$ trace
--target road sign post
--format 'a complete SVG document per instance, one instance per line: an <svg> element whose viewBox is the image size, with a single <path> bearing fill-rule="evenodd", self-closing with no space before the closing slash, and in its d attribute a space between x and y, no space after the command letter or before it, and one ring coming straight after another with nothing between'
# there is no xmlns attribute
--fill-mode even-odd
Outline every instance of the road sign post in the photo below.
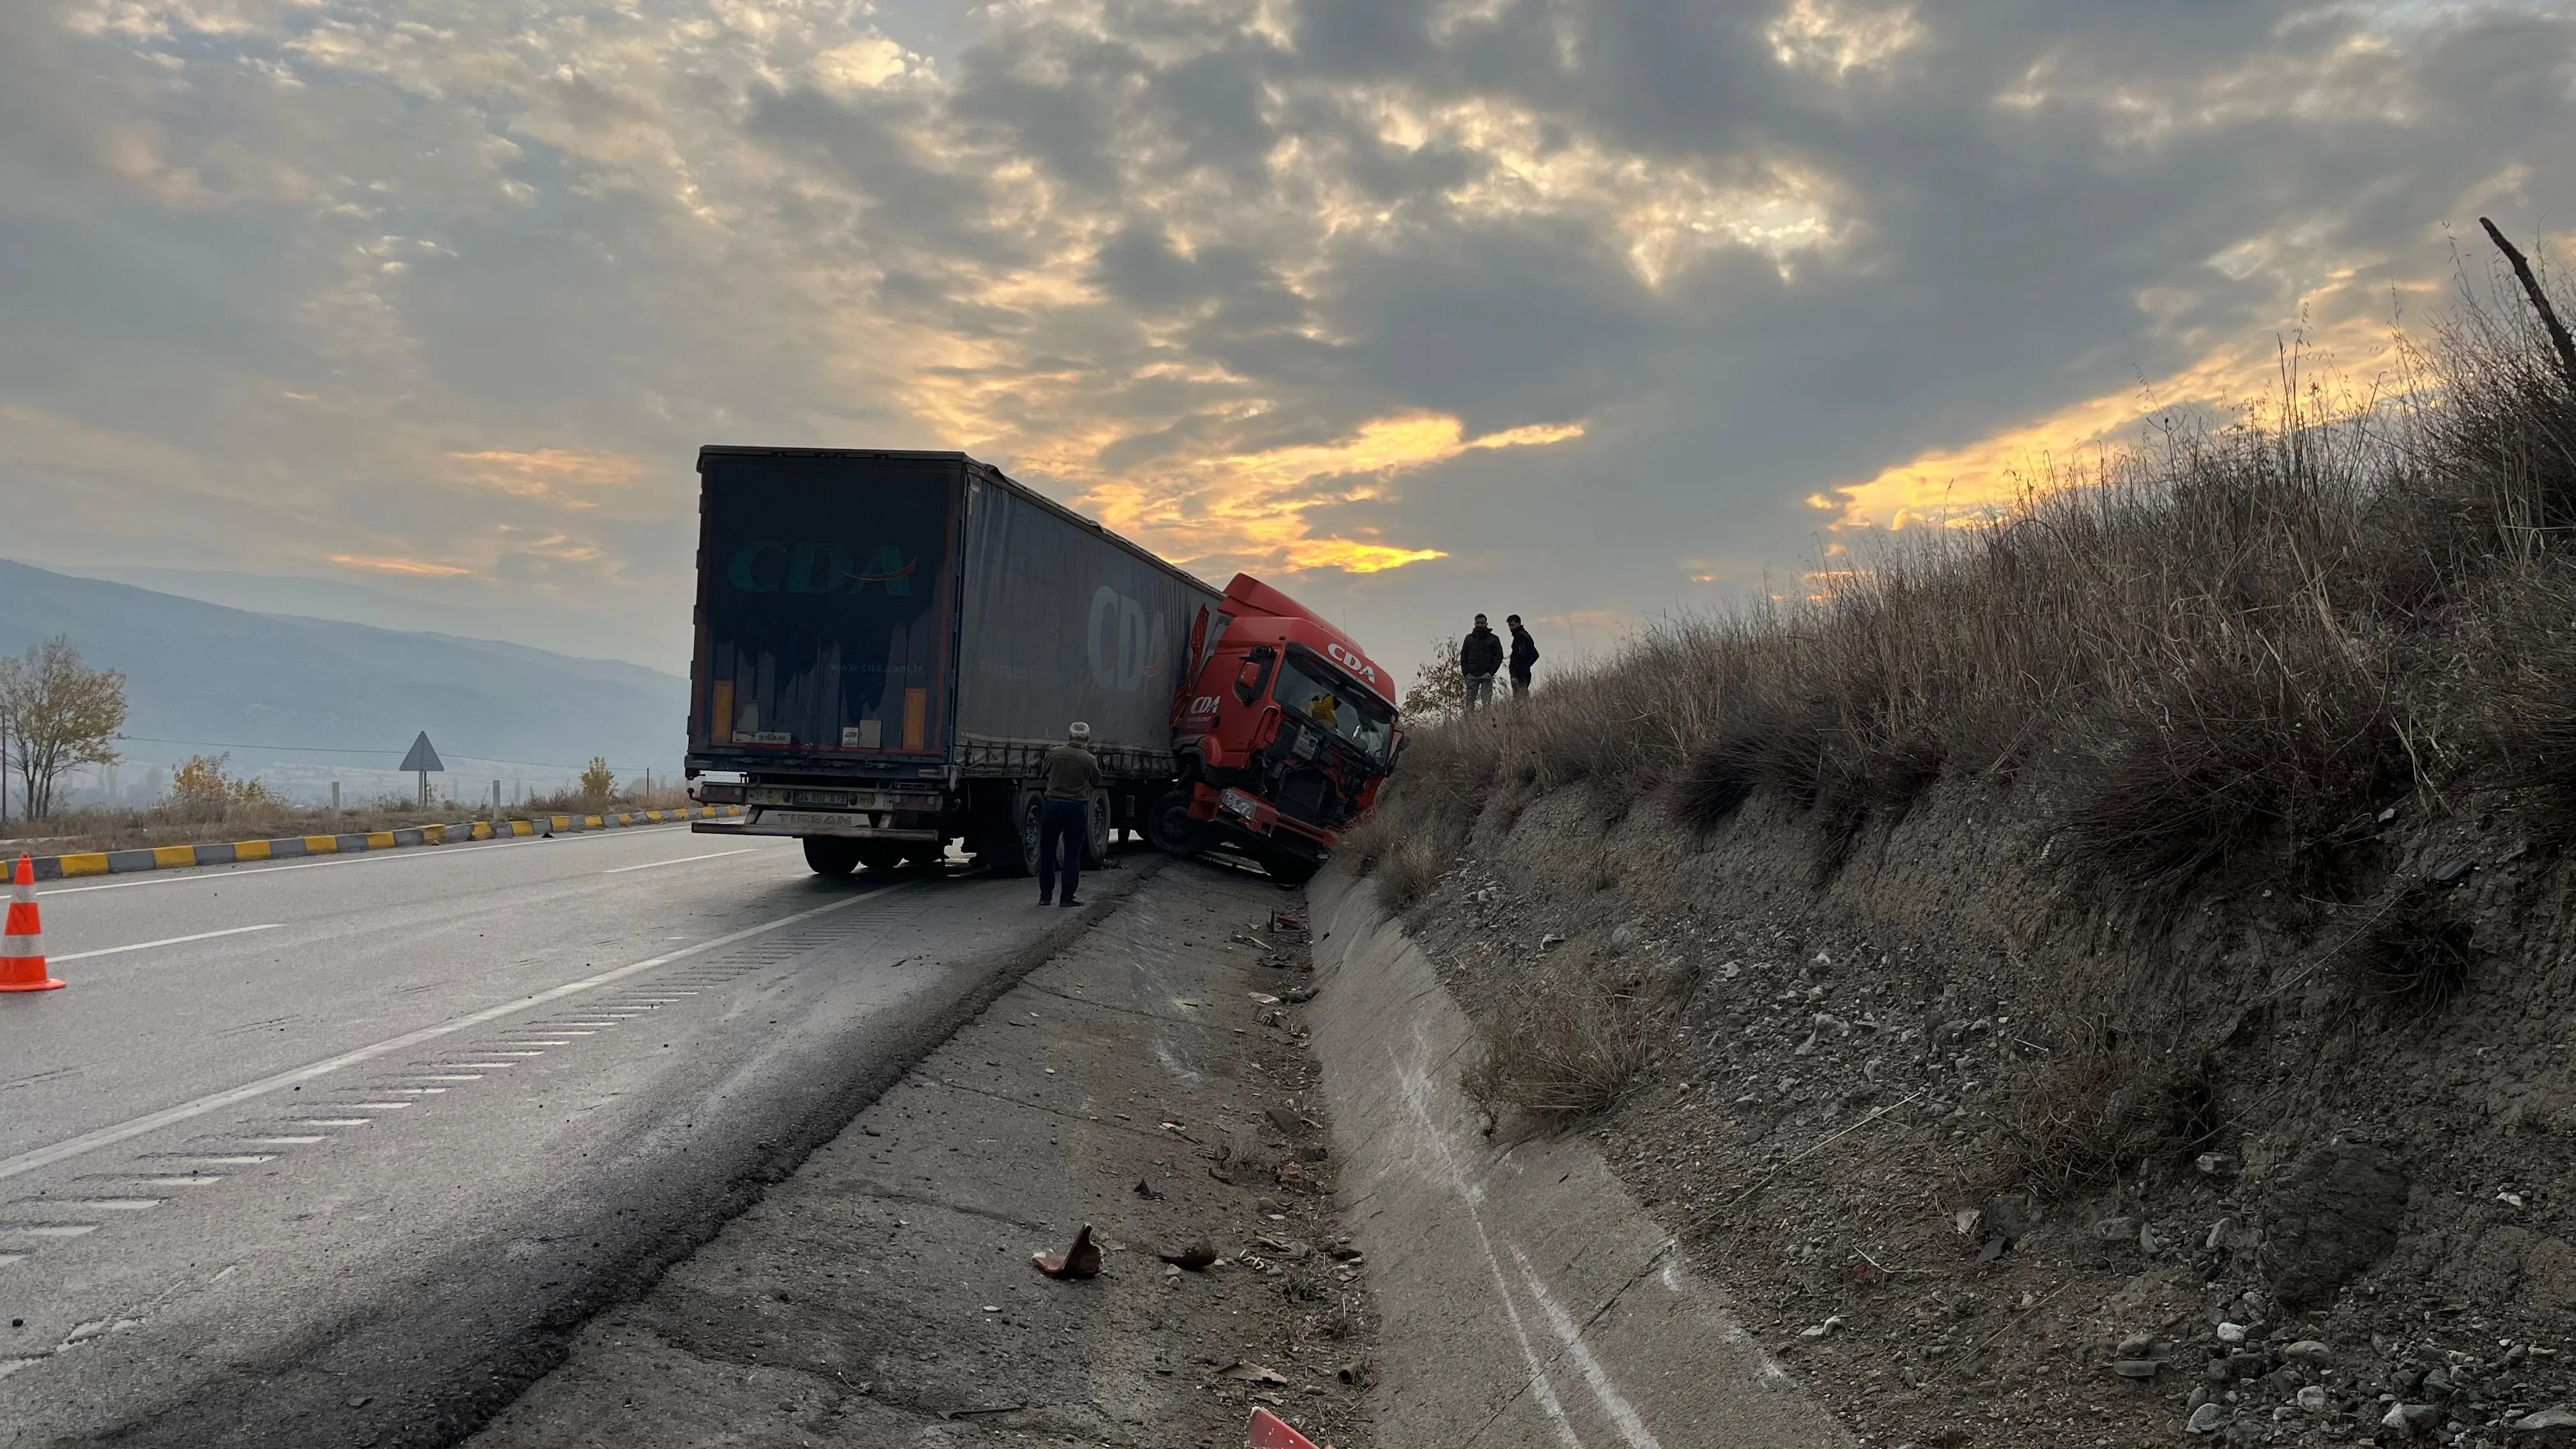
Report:
<svg viewBox="0 0 2576 1449"><path fill-rule="evenodd" d="M419 781L419 804L423 809L429 805L428 773L443 772L444 766L425 731L421 731L399 767L402 771L416 773Z"/></svg>

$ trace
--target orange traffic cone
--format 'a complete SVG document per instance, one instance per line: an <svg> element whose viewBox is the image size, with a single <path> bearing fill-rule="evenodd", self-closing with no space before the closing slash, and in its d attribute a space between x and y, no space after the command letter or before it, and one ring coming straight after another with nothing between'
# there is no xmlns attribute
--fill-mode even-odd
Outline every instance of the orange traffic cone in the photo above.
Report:
<svg viewBox="0 0 2576 1449"><path fill-rule="evenodd" d="M1251 1419L1248 1439L1249 1449L1318 1449L1312 1441L1265 1409L1255 1408Z"/></svg>
<svg viewBox="0 0 2576 1449"><path fill-rule="evenodd" d="M5 923L5 938L0 938L0 992L29 992L61 989L66 983L48 977L42 947L39 908L33 888L34 875L31 855L23 853L15 869L13 892Z"/></svg>

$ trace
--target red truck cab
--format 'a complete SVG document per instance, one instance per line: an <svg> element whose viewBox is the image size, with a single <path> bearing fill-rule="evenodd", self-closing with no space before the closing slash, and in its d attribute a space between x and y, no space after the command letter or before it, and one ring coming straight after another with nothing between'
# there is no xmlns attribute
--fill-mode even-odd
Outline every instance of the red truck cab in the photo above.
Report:
<svg viewBox="0 0 2576 1449"><path fill-rule="evenodd" d="M1393 680L1348 635L1275 588L1239 573L1226 588L1219 613L1200 620L1191 656L1202 661L1189 687L1175 699L1173 738L1179 784L1157 804L1147 826L1158 847L1184 853L1219 843L1232 844L1288 884L1309 879L1345 829L1367 816L1394 762L1400 740Z"/></svg>

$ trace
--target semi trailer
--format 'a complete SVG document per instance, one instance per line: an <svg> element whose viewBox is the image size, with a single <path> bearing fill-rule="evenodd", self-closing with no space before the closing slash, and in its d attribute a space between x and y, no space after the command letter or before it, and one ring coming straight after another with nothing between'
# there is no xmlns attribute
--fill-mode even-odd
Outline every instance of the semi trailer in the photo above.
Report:
<svg viewBox="0 0 2576 1449"><path fill-rule="evenodd" d="M1348 638L1259 581L1241 575L1223 592L978 461L957 452L711 446L700 451L701 502L687 772L696 799L746 808L720 832L799 837L811 868L828 875L938 861L953 841L1006 875L1035 869L1044 757L1075 719L1088 722L1105 789L1094 802L1085 853L1097 864L1122 828L1172 850L1236 849L1290 880L1310 875L1341 831L1368 811L1396 753L1395 705L1383 677Z"/></svg>

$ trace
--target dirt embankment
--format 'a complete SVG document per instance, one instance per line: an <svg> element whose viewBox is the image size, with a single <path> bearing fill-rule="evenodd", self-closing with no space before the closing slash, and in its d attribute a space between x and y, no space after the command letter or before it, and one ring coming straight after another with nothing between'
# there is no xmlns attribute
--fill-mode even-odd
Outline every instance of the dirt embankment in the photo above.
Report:
<svg viewBox="0 0 2576 1449"><path fill-rule="evenodd" d="M1502 1135L1545 1132L1574 1115L1705 1271L1729 1287L1757 1338L1868 1438L1882 1445L2173 1443L2186 1428L2230 1444L2553 1443L2554 1406L2576 1398L2576 1086L2568 1055L2576 982L2566 938L2574 870L2480 820L2382 819L2374 887L2335 905L2274 882L2217 877L2170 911L2121 910L2070 894L2035 802L1973 784L1943 783L1891 829L1872 829L1822 886L1799 812L1761 799L1701 838L1649 801L1612 813L1585 787L1502 786L1405 919L1486 1033L1484 1079Z"/></svg>

